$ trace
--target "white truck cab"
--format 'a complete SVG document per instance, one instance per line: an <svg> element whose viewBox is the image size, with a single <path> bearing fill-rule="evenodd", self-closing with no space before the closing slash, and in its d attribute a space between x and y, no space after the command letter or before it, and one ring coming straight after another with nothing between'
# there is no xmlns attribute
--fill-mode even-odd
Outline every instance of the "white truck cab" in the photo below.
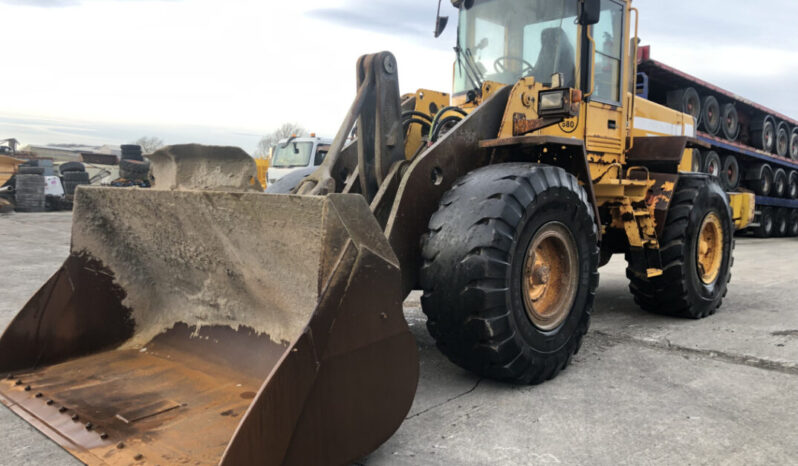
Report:
<svg viewBox="0 0 798 466"><path fill-rule="evenodd" d="M270 165L267 174L268 183L271 184L275 182L292 171L302 168L313 167L320 165L329 151L332 140L318 137L312 135L309 137L293 137L281 140L274 148Z"/></svg>

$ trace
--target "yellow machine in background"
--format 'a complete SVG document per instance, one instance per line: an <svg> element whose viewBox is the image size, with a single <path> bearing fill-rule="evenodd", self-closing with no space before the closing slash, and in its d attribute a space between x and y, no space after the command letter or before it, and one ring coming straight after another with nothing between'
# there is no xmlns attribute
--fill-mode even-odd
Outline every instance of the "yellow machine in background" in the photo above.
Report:
<svg viewBox="0 0 798 466"><path fill-rule="evenodd" d="M322 164L273 183L264 195L250 185L257 167L244 153L233 174L224 174L231 158L218 148L172 150L153 166L153 190L81 189L77 191L71 253L64 265L18 314L0 340L0 400L81 459L91 463L347 464L367 454L392 435L410 409L418 379L418 353L402 312L402 301L412 289L421 289L427 329L450 361L479 375L516 384L537 384L553 378L570 363L588 329L601 267L615 254L625 254L631 293L645 310L690 318L705 318L720 308L731 274L734 223L746 224L746 198L731 204L714 178L690 171L692 148L699 147L692 118L634 96L637 12L628 0L453 0L459 19L453 94L424 90L401 96L396 59L389 51L363 56L357 61L357 94ZM190 179L180 163L202 175L204 191L181 182Z"/></svg>
<svg viewBox="0 0 798 466"><path fill-rule="evenodd" d="M255 162L257 169L257 179L260 183L264 190L267 188L267 174L270 164L270 157L266 157L264 158L255 158Z"/></svg>

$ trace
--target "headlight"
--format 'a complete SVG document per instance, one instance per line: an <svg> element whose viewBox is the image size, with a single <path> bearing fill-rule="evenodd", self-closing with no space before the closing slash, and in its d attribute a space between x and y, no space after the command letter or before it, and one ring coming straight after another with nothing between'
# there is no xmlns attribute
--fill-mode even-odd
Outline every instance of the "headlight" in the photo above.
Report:
<svg viewBox="0 0 798 466"><path fill-rule="evenodd" d="M541 91L539 94L539 115L542 116L554 113L560 113L565 110L568 104L568 89L556 89L558 90Z"/></svg>

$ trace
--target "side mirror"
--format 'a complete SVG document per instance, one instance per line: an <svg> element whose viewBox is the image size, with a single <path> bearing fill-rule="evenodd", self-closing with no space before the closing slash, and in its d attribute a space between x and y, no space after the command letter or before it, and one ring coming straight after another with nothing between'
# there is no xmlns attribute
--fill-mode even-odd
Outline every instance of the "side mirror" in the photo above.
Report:
<svg viewBox="0 0 798 466"><path fill-rule="evenodd" d="M585 26L593 25L598 23L600 19L601 4L600 0L579 0L579 10L578 21L580 25Z"/></svg>
<svg viewBox="0 0 798 466"><path fill-rule="evenodd" d="M439 0L437 13L436 18L436 24L434 32L434 37L437 38L442 34L446 27L448 23L448 17L441 17L440 12L441 4L442 0Z"/></svg>

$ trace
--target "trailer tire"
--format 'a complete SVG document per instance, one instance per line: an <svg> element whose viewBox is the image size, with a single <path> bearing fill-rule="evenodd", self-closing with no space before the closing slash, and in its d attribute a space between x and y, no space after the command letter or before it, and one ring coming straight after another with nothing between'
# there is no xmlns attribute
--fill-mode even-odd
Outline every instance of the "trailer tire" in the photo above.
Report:
<svg viewBox="0 0 798 466"><path fill-rule="evenodd" d="M423 265L421 270L422 308L428 318L427 327L440 349L453 363L486 377L522 384L536 384L553 378L569 364L588 328L598 281L599 252L594 214L585 191L576 178L559 168L531 163L507 163L480 168L462 178L442 197L438 211L430 218L429 229L422 242ZM529 300L539 300L556 306L544 325L535 307L530 311ZM528 249L536 245L542 262L552 258L551 269L534 261L530 266ZM557 287L548 288L551 270L562 270ZM538 272L546 278L533 285Z"/></svg>
<svg viewBox="0 0 798 466"><path fill-rule="evenodd" d="M694 118L696 126L699 124L702 118L702 104L698 92L692 87L688 87L688 88L676 90L668 93L666 97L667 105L669 107L690 115Z"/></svg>
<svg viewBox="0 0 798 466"><path fill-rule="evenodd" d="M765 206L760 209L759 225L753 231L754 236L760 238L769 238L773 235L774 227L773 211L771 207Z"/></svg>
<svg viewBox="0 0 798 466"><path fill-rule="evenodd" d="M785 170L781 168L777 168L774 172L773 177L773 183L772 196L775 197L780 198L784 197L787 192L788 181L787 176Z"/></svg>
<svg viewBox="0 0 798 466"><path fill-rule="evenodd" d="M44 175L45 169L44 167L32 166L21 166L17 169L19 174L40 175Z"/></svg>
<svg viewBox="0 0 798 466"><path fill-rule="evenodd" d="M789 222L788 227L788 237L798 237L798 209L790 209L789 213L788 222Z"/></svg>
<svg viewBox="0 0 798 466"><path fill-rule="evenodd" d="M792 160L798 161L798 127L792 129L790 140L790 150L789 155Z"/></svg>
<svg viewBox="0 0 798 466"><path fill-rule="evenodd" d="M739 186L740 176L740 170L738 161L734 155L726 155L723 160L723 164L720 176L721 183L724 189L728 191L733 191Z"/></svg>
<svg viewBox="0 0 798 466"><path fill-rule="evenodd" d="M784 208L775 208L774 211L774 220L773 237L784 237L788 236L789 226L789 213L788 209Z"/></svg>
<svg viewBox="0 0 798 466"><path fill-rule="evenodd" d="M692 158L691 171L695 173L699 173L702 171L703 161L703 157L701 151L698 149L692 149Z"/></svg>
<svg viewBox="0 0 798 466"><path fill-rule="evenodd" d="M763 196L770 196L773 187L774 175L773 170L769 164L760 164L748 170L745 177L747 186L754 191L756 195Z"/></svg>
<svg viewBox="0 0 798 466"><path fill-rule="evenodd" d="M740 130L739 119L739 115L736 108L731 102L723 106L721 110L721 127L724 137L728 140L733 142L737 140Z"/></svg>
<svg viewBox="0 0 798 466"><path fill-rule="evenodd" d="M734 226L726 194L717 181L703 175L681 175L673 196L660 239L663 275L656 277L641 276L630 267L626 269L631 291L637 304L646 311L663 314L698 319L714 314L721 304L731 276ZM710 242L704 254L699 254L699 247Z"/></svg>
<svg viewBox="0 0 798 466"><path fill-rule="evenodd" d="M720 106L718 101L713 95L708 95L703 98L702 103L702 114L701 125L705 131L713 135L717 135L720 130Z"/></svg>
<svg viewBox="0 0 798 466"><path fill-rule="evenodd" d="M776 127L775 122L771 116L766 115L751 123L750 129L750 137L752 145L769 153L773 152L776 136Z"/></svg>
<svg viewBox="0 0 798 466"><path fill-rule="evenodd" d="M776 143L775 147L777 155L781 157L788 157L790 148L790 134L789 127L786 122L783 121L778 124L776 132Z"/></svg>
<svg viewBox="0 0 798 466"><path fill-rule="evenodd" d="M793 200L798 199L798 171L790 170L788 177L788 185L786 193L786 197Z"/></svg>
<svg viewBox="0 0 798 466"><path fill-rule="evenodd" d="M708 174L716 178L720 176L722 169L722 163L720 157L717 152L713 151L709 151L703 155L703 172Z"/></svg>

